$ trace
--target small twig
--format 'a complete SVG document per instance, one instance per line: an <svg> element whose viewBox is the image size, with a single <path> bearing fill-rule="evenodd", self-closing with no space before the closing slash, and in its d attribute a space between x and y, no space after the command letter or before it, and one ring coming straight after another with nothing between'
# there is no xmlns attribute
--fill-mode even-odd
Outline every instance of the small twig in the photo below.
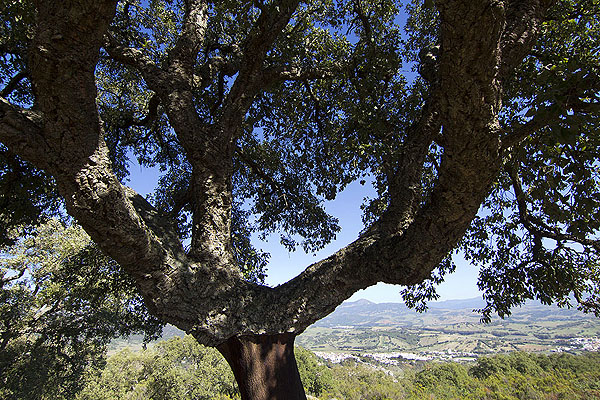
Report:
<svg viewBox="0 0 600 400"><path fill-rule="evenodd" d="M239 148L237 152L240 160L245 164L257 175L265 182L270 186L272 193L280 193L279 197L283 197L286 208L289 208L289 206L285 189L267 173L253 160L249 157Z"/></svg>
<svg viewBox="0 0 600 400"><path fill-rule="evenodd" d="M310 85L306 80L303 83L310 97L314 104L314 120L321 136L324 136L324 129L323 122L321 118L323 113L319 98L315 95Z"/></svg>
<svg viewBox="0 0 600 400"><path fill-rule="evenodd" d="M541 246L541 238L547 238L558 241L568 241L578 243L585 246L593 247L596 251L600 251L600 241L578 237L573 235L562 232L557 228L553 228L546 225L540 219L530 215L527 209L526 197L515 167L513 166L509 168L509 173L513 187L515 192L520 221L530 234L533 235L535 240L539 240Z"/></svg>
<svg viewBox="0 0 600 400"><path fill-rule="evenodd" d="M353 3L354 9L363 27L367 41L367 43L371 43L372 33L372 29L368 17L365 13L362 5L360 0L355 0Z"/></svg>
<svg viewBox="0 0 600 400"><path fill-rule="evenodd" d="M139 126L143 126L148 127L151 123L157 119L158 115L158 107L160 104L160 99L158 95L154 94L150 99L148 105L148 114L142 120L133 122L132 125Z"/></svg>
<svg viewBox="0 0 600 400"><path fill-rule="evenodd" d="M24 79L28 77L28 73L25 71L21 71L11 78L11 79L4 88L0 92L0 97L6 97L10 95L17 87L20 82Z"/></svg>

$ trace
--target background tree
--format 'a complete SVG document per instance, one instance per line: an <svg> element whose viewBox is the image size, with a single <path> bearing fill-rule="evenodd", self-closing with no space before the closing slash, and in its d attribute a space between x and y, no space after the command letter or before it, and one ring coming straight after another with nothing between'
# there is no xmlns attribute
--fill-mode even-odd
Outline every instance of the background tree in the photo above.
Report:
<svg viewBox="0 0 600 400"><path fill-rule="evenodd" d="M419 307L435 295L434 285L454 269L449 254L459 247L482 268L480 283L488 303L483 317L496 310L501 316L529 297L566 305L572 293L582 309L598 311L598 192L598 0L411 1L407 38L396 21L402 2L263 0L251 2L187 0L65 2L35 1L4 2L2 15L3 88L0 103L0 139L4 145L5 175L19 183L33 175L43 187L21 208L23 220L34 220L59 194L67 210L101 248L133 278L151 314L190 333L201 343L217 347L230 363L244 398L304 398L293 353L293 338L358 290L382 281L409 287L404 293L407 304ZM260 285L266 255L252 248L250 235L278 232L287 248L319 249L336 235L338 222L322 206L353 180L373 180L378 196L364 205L366 227L357 240L275 289ZM146 200L124 185L130 153L144 165L159 165L164 172L154 196ZM409 81L401 71L413 62L421 77Z"/></svg>
<svg viewBox="0 0 600 400"><path fill-rule="evenodd" d="M79 394L76 400L110 400L133 399L167 400L172 399L222 400L238 398L234 379L227 364L216 350L201 346L190 335L182 338L175 337L167 341L162 341L151 347L137 352L126 349L111 356L104 368L88 372L84 388Z"/></svg>
<svg viewBox="0 0 600 400"><path fill-rule="evenodd" d="M13 246L4 250L0 265L0 396L4 399L71 399L83 386L83 377L87 368L102 366L108 345L111 339L137 332L145 332L145 341L160 337L163 324L149 315L131 280L124 274L116 263L102 254L79 226L65 227L55 219L35 229L35 235L19 241Z"/></svg>
<svg viewBox="0 0 600 400"><path fill-rule="evenodd" d="M348 359L339 364L329 363L306 350L296 347L298 366L308 393L321 400L342 399L349 400L408 399L412 400L431 399L497 399L516 400L525 398L550 400L558 398L575 399L597 398L600 391L600 354L590 351L580 355L557 353L549 355L517 352L480 357L476 364L427 362L418 366L411 363L402 363L396 366L371 364L366 357L366 363ZM204 347L188 336L169 340L143 350L134 351L128 348L110 356L103 371L88 371L84 388L75 400L115 400L139 398L154 400L197 398L204 399L239 399L239 394L232 395L233 378L226 363L216 350Z"/></svg>

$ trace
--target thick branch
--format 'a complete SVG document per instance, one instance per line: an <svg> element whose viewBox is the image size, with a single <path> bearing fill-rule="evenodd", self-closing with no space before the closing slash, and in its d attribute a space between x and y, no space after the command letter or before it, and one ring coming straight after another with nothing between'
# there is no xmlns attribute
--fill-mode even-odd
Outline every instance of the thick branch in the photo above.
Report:
<svg viewBox="0 0 600 400"><path fill-rule="evenodd" d="M195 77L195 84L200 89L206 88L212 81L216 75L232 77L240 70L239 60L229 61L220 56L216 56L210 58L206 63L199 68L199 76Z"/></svg>
<svg viewBox="0 0 600 400"><path fill-rule="evenodd" d="M326 259L309 267L295 279L277 288L275 302L288 311L285 317L290 330L300 331L314 321L324 316L354 292L380 281L408 285L423 281L462 237L476 213L500 167L500 146L497 116L500 108L501 87L497 74L501 63L499 45L503 24L503 10L497 2L490 2L456 0L439 2L442 21L440 57L440 95L434 108L423 114L423 130L431 136L416 146L421 151L438 134L438 117L443 126L442 143L444 150L438 179L430 197L408 224L391 233L374 227L353 243ZM419 171L418 167L409 167L404 173ZM420 142L416 135L411 139L416 144ZM400 177L396 191L402 187Z"/></svg>
<svg viewBox="0 0 600 400"><path fill-rule="evenodd" d="M43 135L43 121L42 114L36 111L26 110L11 104L5 99L0 96L0 141L10 148L13 152L27 159L38 159L41 161L38 166L41 168L45 168L49 165L45 158L49 150L49 146Z"/></svg>
<svg viewBox="0 0 600 400"><path fill-rule="evenodd" d="M433 88L433 95L426 101L420 119L409 128L401 150L401 156L395 169L389 173L388 179L390 199L390 204L382 221L389 225L386 229L397 232L406 228L412 222L421 201L421 185L424 162L431 145L439 134L441 127L438 108L435 100L438 96L437 88Z"/></svg>
<svg viewBox="0 0 600 400"><path fill-rule="evenodd" d="M501 76L505 77L512 72L517 65L521 63L523 59L530 51L539 36L546 11L556 0L512 0L508 2L506 14L506 25L501 43L502 55Z"/></svg>
<svg viewBox="0 0 600 400"><path fill-rule="evenodd" d="M177 90L170 94L167 107L170 120L188 155L188 159L193 166L192 183L194 210L191 249L190 253L195 259L213 263L236 270L231 246L231 177L233 173L233 154L235 150L235 140L242 126L243 119L258 92L265 86L262 77L263 62L269 49L288 22L299 0L280 0L271 5L267 12L262 12L242 47L242 56L239 73L232 87L223 103L221 116L215 124L203 126L196 113L192 92Z"/></svg>
<svg viewBox="0 0 600 400"><path fill-rule="evenodd" d="M158 108L160 104L160 99L155 93L150 99L148 106L148 113L142 120L133 122L133 125L138 126L148 126L158 118Z"/></svg>
<svg viewBox="0 0 600 400"><path fill-rule="evenodd" d="M129 128L133 126L142 127L150 127L153 122L157 119L159 115L158 110L160 103L160 98L155 93L150 99L148 103L148 112L146 116L140 120L138 120L131 116L126 117L124 121L119 126L124 129Z"/></svg>
<svg viewBox="0 0 600 400"><path fill-rule="evenodd" d="M184 289L176 285L181 274L191 274L190 265L176 236L171 228L143 198L120 184L113 173L96 106L96 91L94 69L98 59L102 38L115 10L115 3L110 1L69 4L39 1L38 6L38 23L31 53L30 69L40 111L35 113L17 109L2 101L2 128L0 137L10 150L54 175L59 192L65 199L67 210L86 230L101 249L113 258L133 276L151 312L165 320L177 324L184 329L190 329L194 322L181 317L190 313L177 306ZM205 271L204 284L209 284Z"/></svg>
<svg viewBox="0 0 600 400"><path fill-rule="evenodd" d="M198 116L194 99L195 84L200 79L194 76L196 57L203 45L209 9L205 1L191 0L185 3L185 13L182 32L163 69L157 69L139 51L120 48L114 45L108 51L115 58L142 69L146 82L161 98L161 102L165 107L170 122L186 152L187 157L193 168L191 182L193 218L192 241L190 253L196 260L232 268L230 233L230 226L232 158L234 149L234 141L246 112L256 94L264 84L261 73L264 58L278 35L288 22L298 1L283 0L270 6L268 11L262 13L241 50L242 60L239 74L224 104L222 116L215 125L205 124ZM207 66L209 74L211 68L230 68L218 59L211 59Z"/></svg>
<svg viewBox="0 0 600 400"><path fill-rule="evenodd" d="M139 50L120 46L110 37L106 49L112 58L125 64L138 68L150 88L156 93L156 100L161 103L192 167L192 178L187 199L192 206L193 217L192 240L190 255L196 260L228 268L235 273L230 250L230 222L231 190L230 185L232 148L227 131L203 122L197 114L194 93L197 85L203 86L202 78L194 74L197 54L204 45L208 15L208 6L206 1L198 0L185 1L185 14L181 33L164 66L160 68ZM220 61L214 58L206 67L210 76L210 69L220 67Z"/></svg>
<svg viewBox="0 0 600 400"><path fill-rule="evenodd" d="M229 268L233 274L232 259L230 252L230 222L231 190L229 186L231 168L224 164L231 163L231 153L227 148L229 142L221 130L212 128L201 120L197 114L194 96L195 86L208 84L194 74L197 55L204 44L208 18L208 6L206 1L198 0L185 1L185 13L181 33L163 68L156 66L138 50L121 48L114 45L107 49L113 58L140 69L148 86L154 91L164 106L170 122L192 166L192 179L187 199L192 206L193 217L192 240L190 255L196 260ZM215 59L206 66L209 76L211 68L219 67L219 60Z"/></svg>
<svg viewBox="0 0 600 400"><path fill-rule="evenodd" d="M208 18L208 5L206 0L185 0L185 13L181 33L174 48L169 55L169 61L170 69L175 69L182 68L181 73L188 77L193 76L193 69L195 65L197 56L204 43L206 33Z"/></svg>
<svg viewBox="0 0 600 400"><path fill-rule="evenodd" d="M192 166L196 167L203 162L202 155L205 151L203 141L207 138L198 134L201 130L206 135L206 126L198 116L194 101L194 88L196 79L194 72L198 53L204 44L208 19L208 3L204 0L186 0L185 5L185 12L181 34L169 55L166 68L169 81L168 87L163 87L156 91L162 97L171 123L185 151Z"/></svg>
<svg viewBox="0 0 600 400"><path fill-rule="evenodd" d="M251 30L242 48L243 57L241 61L239 74L225 101L223 115L223 119L236 126L236 134L246 112L250 106L256 94L264 87L263 64L268 51L290 20L300 1L296 0L277 0L269 8L261 13L257 21Z"/></svg>
<svg viewBox="0 0 600 400"><path fill-rule="evenodd" d="M144 54L141 50L120 45L111 33L107 33L104 48L112 59L121 63L135 68L141 73L149 87L156 91L164 87L168 86L168 79L164 71L149 57Z"/></svg>
<svg viewBox="0 0 600 400"><path fill-rule="evenodd" d="M178 191L173 197L173 207L171 211L171 217L176 217L181 211L183 209L192 202L192 194L189 185L185 189Z"/></svg>

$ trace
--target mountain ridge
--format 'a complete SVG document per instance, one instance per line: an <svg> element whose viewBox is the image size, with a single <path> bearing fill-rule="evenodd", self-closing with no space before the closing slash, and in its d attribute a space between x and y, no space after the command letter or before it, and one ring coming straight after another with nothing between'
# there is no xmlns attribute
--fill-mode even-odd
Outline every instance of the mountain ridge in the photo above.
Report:
<svg viewBox="0 0 600 400"><path fill-rule="evenodd" d="M364 299L351 302L345 302L338 306L334 312L313 324L313 326L324 327L347 326L363 327L384 326L426 327L458 323L465 323L480 324L481 314L476 311L485 307L486 303L480 296L468 299L455 299L428 303L428 309L424 312L420 313L402 303L391 302L377 303ZM504 319L497 317L492 318L492 324L500 324L504 321L518 321L533 324L537 321L550 321L554 318L558 321L595 319L593 317L573 308L560 308L554 305L543 305L538 301L528 300L522 306L511 309L512 314Z"/></svg>
<svg viewBox="0 0 600 400"><path fill-rule="evenodd" d="M530 301L512 310L512 315L504 319L495 316L490 323L481 323L481 314L475 311L485 306L483 299L474 298L430 303L427 312L419 313L402 303L374 303L367 300L343 303L331 314L316 322L297 338L297 344L314 351L354 353L371 352L410 352L431 355L450 352L454 354L475 354L480 355L511 351L579 351L600 349L600 319L576 310L543 305L538 301Z"/></svg>
<svg viewBox="0 0 600 400"><path fill-rule="evenodd" d="M485 307L485 301L480 297L472 297L474 298L460 299L451 299L440 301L433 301L428 303L428 308L449 309L462 309L471 308L476 309ZM346 301L337 307L345 306L350 307L366 305L401 305L406 306L401 302L376 302L366 299L359 299L355 301Z"/></svg>

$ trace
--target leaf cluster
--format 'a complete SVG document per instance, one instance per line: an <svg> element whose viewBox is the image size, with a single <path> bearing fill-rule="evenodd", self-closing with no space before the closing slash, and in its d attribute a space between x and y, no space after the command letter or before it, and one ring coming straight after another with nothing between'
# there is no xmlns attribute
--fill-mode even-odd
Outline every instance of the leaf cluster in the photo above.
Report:
<svg viewBox="0 0 600 400"><path fill-rule="evenodd" d="M33 234L21 239L13 246L4 248L0 262L0 378L4 398L70 398L82 387L81 376L90 365L101 365L109 342L116 337L144 331L147 340L158 338L162 329L162 324L149 315L131 279L123 275L118 265L100 252L81 228L75 225L66 227L56 220L51 219L46 224L39 226Z"/></svg>
<svg viewBox="0 0 600 400"><path fill-rule="evenodd" d="M550 9L536 45L526 59L504 83L503 106L500 117L507 144L515 136L522 135L523 139L506 150L502 171L458 248L470 262L480 268L479 286L488 304L482 311L482 319L488 322L493 312L503 316L510 315L510 308L521 304L528 299L538 299L545 304L555 303L568 307L576 305L584 311L598 312L600 294L598 268L600 257L600 180L598 160L600 156L598 105L600 89L600 42L598 16L600 12L600 3L594 0L576 1L560 0ZM408 34L425 48L434 46L437 38L424 28L436 24L435 12L415 2L407 24ZM434 281L442 281L448 268L444 261L430 279L407 290L409 304L423 306L423 301L436 298ZM424 174L434 181L437 175L434 147L430 166ZM413 60L417 61L417 49L412 49Z"/></svg>
<svg viewBox="0 0 600 400"><path fill-rule="evenodd" d="M77 395L76 400L109 400L139 398L155 400L179 399L218 400L232 399L238 391L232 373L224 359L216 350L199 345L193 337L186 336L182 338L176 337L159 343L149 348L136 352L126 349L111 356L104 368L95 369L88 372L84 389Z"/></svg>

